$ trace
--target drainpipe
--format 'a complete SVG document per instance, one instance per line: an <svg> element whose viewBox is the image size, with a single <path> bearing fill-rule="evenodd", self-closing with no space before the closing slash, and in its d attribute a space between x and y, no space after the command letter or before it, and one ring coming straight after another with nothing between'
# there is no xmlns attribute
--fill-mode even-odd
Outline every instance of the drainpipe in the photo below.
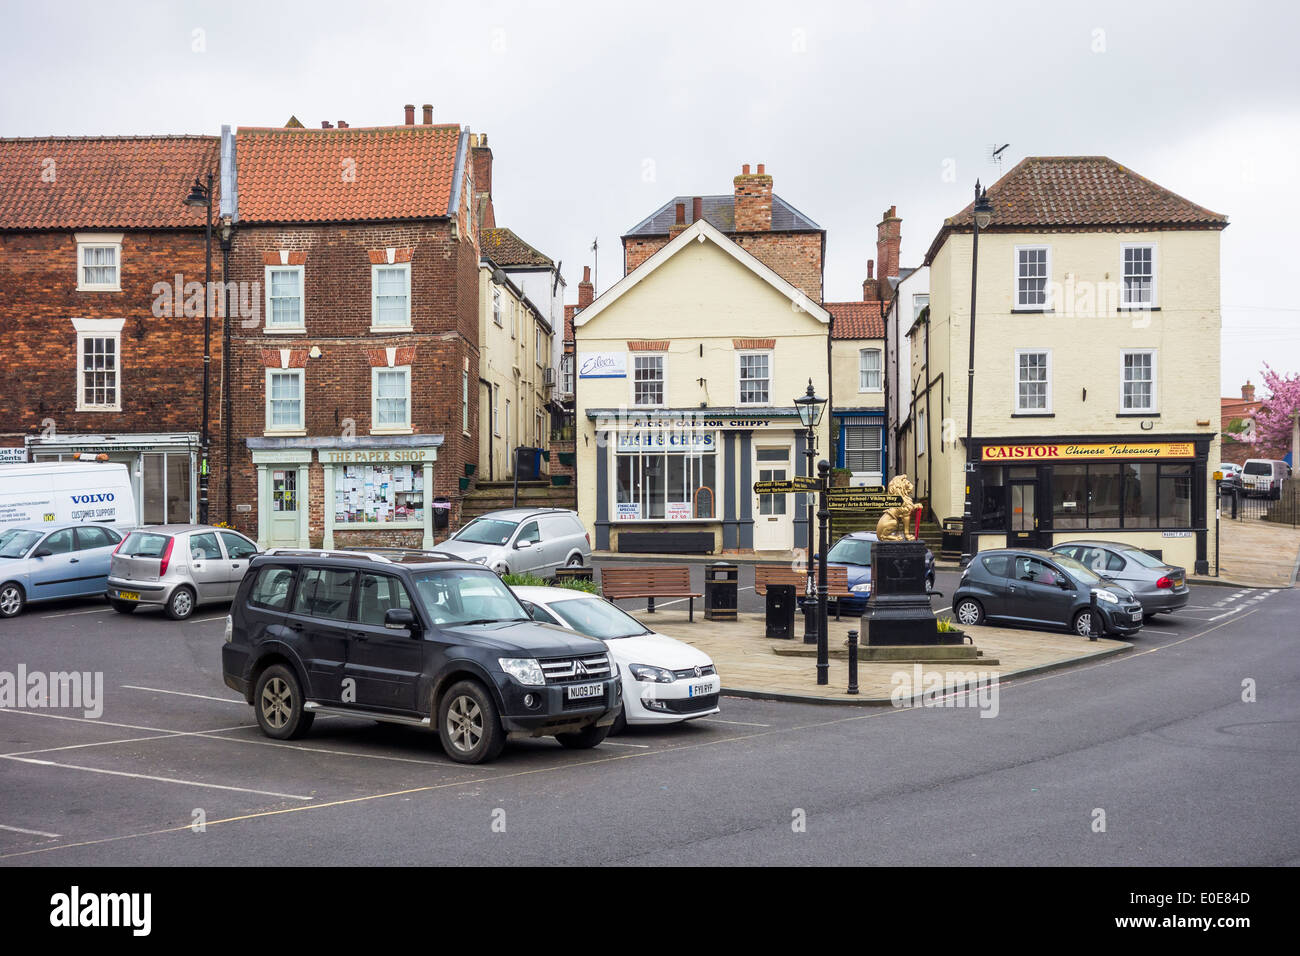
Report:
<svg viewBox="0 0 1300 956"><path fill-rule="evenodd" d="M926 496L933 511L932 465L934 454L930 437L932 426L932 421L930 397L931 385L930 370L930 318L927 306L927 312L925 316L925 392L926 414L927 474ZM942 427L940 432L942 436Z"/></svg>

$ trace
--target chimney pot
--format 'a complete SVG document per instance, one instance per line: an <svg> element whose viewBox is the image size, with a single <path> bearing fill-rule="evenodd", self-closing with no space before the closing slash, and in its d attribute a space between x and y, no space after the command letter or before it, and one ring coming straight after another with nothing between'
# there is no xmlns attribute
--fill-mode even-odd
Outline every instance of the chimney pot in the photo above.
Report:
<svg viewBox="0 0 1300 956"><path fill-rule="evenodd" d="M1255 386L1248 380L1241 390L1243 401L1252 402L1255 400Z"/></svg>
<svg viewBox="0 0 1300 956"><path fill-rule="evenodd" d="M757 174L761 176L761 175L765 175L765 164L761 163L757 165Z"/></svg>
<svg viewBox="0 0 1300 956"><path fill-rule="evenodd" d="M333 129L332 125L327 121L321 121L321 129Z"/></svg>
<svg viewBox="0 0 1300 956"><path fill-rule="evenodd" d="M337 122L337 129L345 129L349 128L348 123L345 121L341 120Z"/></svg>
<svg viewBox="0 0 1300 956"><path fill-rule="evenodd" d="M432 125L432 120L433 106L430 104L424 104L422 108L423 114L423 125Z"/></svg>
<svg viewBox="0 0 1300 956"><path fill-rule="evenodd" d="M692 198L692 223L698 221L703 218L703 198L698 196Z"/></svg>
<svg viewBox="0 0 1300 956"><path fill-rule="evenodd" d="M405 125L409 126L414 125L414 112L415 108L413 104L407 104L404 106L405 120Z"/></svg>
<svg viewBox="0 0 1300 956"><path fill-rule="evenodd" d="M591 274L590 266L584 266L584 269L582 282L586 283L590 282Z"/></svg>
<svg viewBox="0 0 1300 956"><path fill-rule="evenodd" d="M743 164L742 169L742 175L746 175L746 176L750 174L750 164Z"/></svg>
<svg viewBox="0 0 1300 956"><path fill-rule="evenodd" d="M685 223L685 203L676 203L675 216L676 214L675 222L680 225Z"/></svg>

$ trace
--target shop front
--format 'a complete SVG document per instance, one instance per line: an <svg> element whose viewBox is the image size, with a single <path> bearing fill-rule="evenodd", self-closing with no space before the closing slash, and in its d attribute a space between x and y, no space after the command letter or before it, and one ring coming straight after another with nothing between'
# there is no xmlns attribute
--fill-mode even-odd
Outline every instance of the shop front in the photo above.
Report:
<svg viewBox="0 0 1300 956"><path fill-rule="evenodd" d="M337 438L251 438L247 440L257 472L259 547L310 547L315 540L324 548L373 545L433 548L438 503L433 500L433 471L442 436L413 436L373 436L364 440L341 440Z"/></svg>
<svg viewBox="0 0 1300 956"><path fill-rule="evenodd" d="M801 495L754 495L753 482L785 480L805 472L805 435L794 407L760 409L662 409L641 413L588 410L587 415L595 424L595 549L621 552L714 553L745 551L786 551L807 545L805 496Z"/></svg>
<svg viewBox="0 0 1300 956"><path fill-rule="evenodd" d="M976 440L980 462L971 489L978 548L1024 547L1043 548L1081 538L1108 540L1132 544L1195 573L1205 573L1207 562L1208 464L1211 436L1170 436L1159 442L1129 437L1100 438L1090 437L1075 442L1059 439L1006 440L1001 438Z"/></svg>
<svg viewBox="0 0 1300 956"><path fill-rule="evenodd" d="M125 464L131 479L137 513L144 524L193 523L197 521L197 472L201 455L200 437L197 433L65 435L56 433L51 435L29 436L26 440L28 459L34 462L73 460L80 454L106 455L109 461Z"/></svg>

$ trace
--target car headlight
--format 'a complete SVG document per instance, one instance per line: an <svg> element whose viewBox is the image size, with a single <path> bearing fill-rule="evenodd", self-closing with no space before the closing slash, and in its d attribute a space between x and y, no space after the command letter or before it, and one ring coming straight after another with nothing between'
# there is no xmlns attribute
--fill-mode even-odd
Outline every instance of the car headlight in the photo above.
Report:
<svg viewBox="0 0 1300 956"><path fill-rule="evenodd" d="M487 560L486 556L479 556L468 559L473 563L482 564L486 564Z"/></svg>
<svg viewBox="0 0 1300 956"><path fill-rule="evenodd" d="M541 667L536 659L506 659L499 659L499 664L503 671L523 685L545 685L545 676Z"/></svg>
<svg viewBox="0 0 1300 956"><path fill-rule="evenodd" d="M1104 589L1097 589L1095 592L1099 600L1112 604L1120 604L1118 596L1112 591Z"/></svg>
<svg viewBox="0 0 1300 956"><path fill-rule="evenodd" d="M860 583L850 587L850 591L854 593L869 593L871 588L870 583Z"/></svg>
<svg viewBox="0 0 1300 956"><path fill-rule="evenodd" d="M674 674L669 670L651 665L637 664L629 664L629 671L637 681L649 682L672 683L675 679Z"/></svg>

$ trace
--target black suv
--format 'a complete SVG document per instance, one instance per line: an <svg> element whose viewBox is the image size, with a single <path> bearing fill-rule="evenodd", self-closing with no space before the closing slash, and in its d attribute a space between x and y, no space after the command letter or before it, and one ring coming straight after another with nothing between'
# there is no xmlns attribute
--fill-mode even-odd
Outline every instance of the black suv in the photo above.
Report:
<svg viewBox="0 0 1300 956"><path fill-rule="evenodd" d="M603 741L622 709L620 678L603 642L532 620L506 585L488 568L432 552L355 552L272 549L253 558L237 592L227 622L222 658L224 682L254 706L262 732L275 739L293 739L308 732L317 712L355 716L431 729L435 724L447 755L458 762L477 763L496 758L509 737L553 736L567 748L591 748Z"/></svg>

